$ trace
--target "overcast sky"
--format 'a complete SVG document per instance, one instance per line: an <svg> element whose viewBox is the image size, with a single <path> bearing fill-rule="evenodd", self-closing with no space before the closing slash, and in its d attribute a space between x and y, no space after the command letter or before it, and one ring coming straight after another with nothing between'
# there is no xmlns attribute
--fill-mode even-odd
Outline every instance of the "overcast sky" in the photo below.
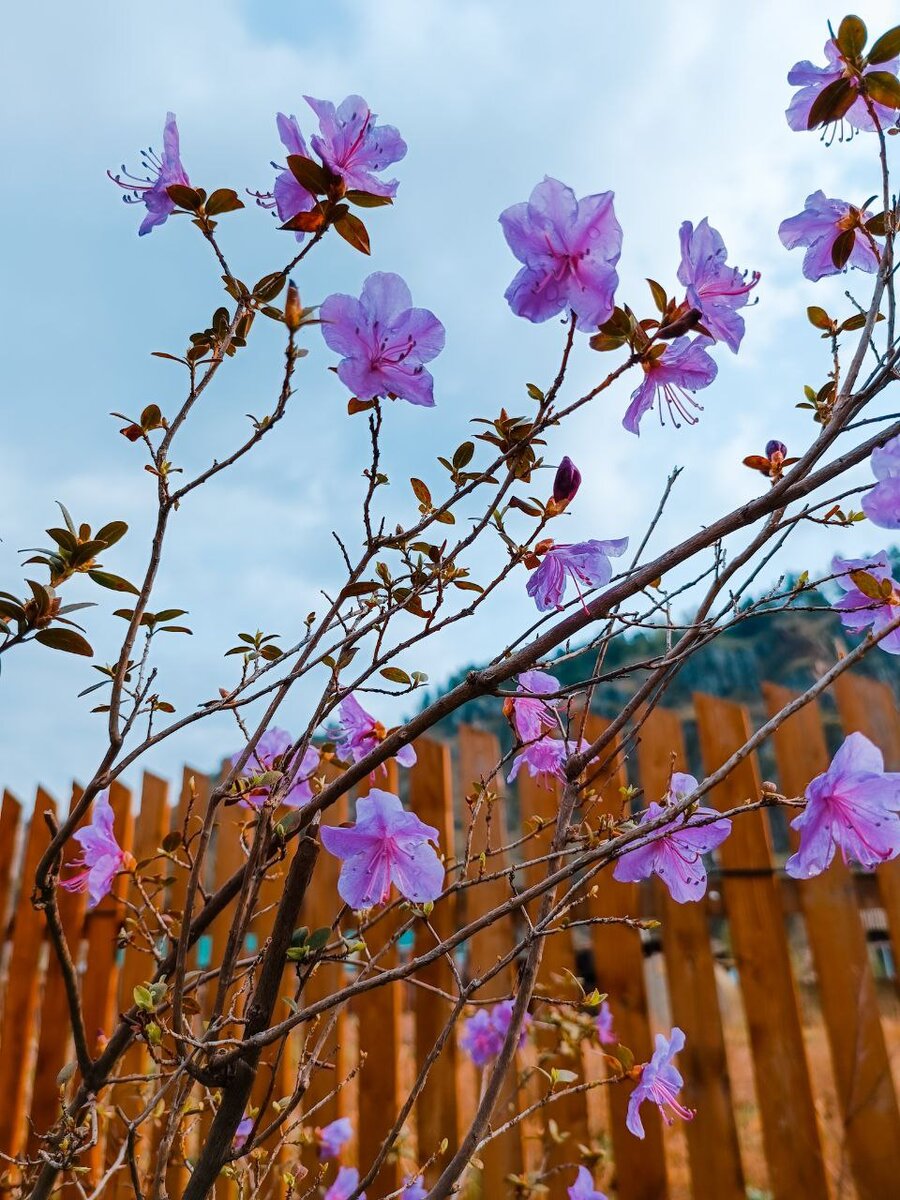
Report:
<svg viewBox="0 0 900 1200"><path fill-rule="evenodd" d="M676 0L629 6L595 0L335 0L327 5L291 0L159 0L151 7L105 0L76 5L48 0L7 10L0 54L0 122L6 183L0 194L0 377L5 408L0 459L0 589L20 587L19 547L41 545L61 498L80 522L125 518L132 532L105 560L108 568L139 577L156 493L138 450L119 435L111 410L138 413L150 400L171 412L183 386L179 371L148 352L182 349L186 333L205 326L222 293L208 249L187 221L176 220L138 240L138 212L125 206L104 171L136 163L139 147L159 143L167 108L178 113L184 164L197 185L267 188L280 151L273 113L294 111L311 131L303 93L336 100L356 91L409 142L396 206L371 213L371 261L333 237L298 279L305 302L316 303L335 290L357 291L370 269L397 270L447 327L447 349L433 365L438 407L429 411L397 403L386 413L387 469L399 484L412 473L439 482L434 458L466 437L471 416L528 410L523 384L552 379L563 332L556 321L535 327L512 316L501 296L517 265L505 247L496 216L550 173L584 194L612 189L625 234L619 297L649 312L644 275L675 289L679 223L707 216L724 235L733 262L763 273L740 357L718 350L719 374L697 428L676 431L647 418L639 441L619 425L631 388L627 381L550 443L548 461L570 452L586 478L564 538L640 536L673 464L687 467L655 545L685 533L759 491L764 482L739 464L775 436L801 451L814 429L794 407L805 384L825 381L825 347L804 319L807 303L838 304L847 280L811 286L777 239L777 227L815 188L859 202L878 189L872 140L830 148L786 128L787 68L800 57L821 60L828 9L818 0L758 0L753 5ZM187 608L197 636L170 639L159 657L162 691L183 713L232 678L222 656L238 631L261 627L288 635L340 573L331 528L358 544L357 512L366 442L365 418L345 416L346 392L323 366L333 361L313 334L290 413L254 456L187 501L176 518L154 605ZM87 663L34 646L3 660L0 781L27 799L38 779L63 794L70 779L89 777L97 760L103 724L75 694L97 677ZM272 407L281 341L274 327L223 371L183 439L180 461L193 470L237 444L246 431L246 414ZM402 665L428 671L434 681L495 648L498 637L533 616L521 572L486 618ZM249 207L221 222L222 239L237 273L250 282L285 261L289 244L267 214ZM231 727L204 721L148 759L153 769L172 776L185 760L206 769L232 747ZM868 530L799 534L781 566L816 569L833 553L876 550ZM96 610L85 617L100 662L112 659L122 624ZM571 387L590 386L605 365L580 338ZM877 35L897 16L887 0L869 0L859 10ZM302 694L286 715L302 717Z"/></svg>

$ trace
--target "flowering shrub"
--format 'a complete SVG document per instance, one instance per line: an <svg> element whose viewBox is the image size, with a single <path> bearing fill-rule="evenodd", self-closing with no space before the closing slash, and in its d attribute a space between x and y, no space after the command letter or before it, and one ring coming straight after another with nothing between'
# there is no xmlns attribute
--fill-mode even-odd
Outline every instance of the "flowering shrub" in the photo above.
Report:
<svg viewBox="0 0 900 1200"><path fill-rule="evenodd" d="M53 1129L35 1130L42 1154L22 1160L23 1194L42 1200L81 1177L99 1105L113 1112L124 1087L136 1084L124 1057L137 1040L153 1050L154 1070L140 1080L141 1105L110 1173L152 1171L153 1200L165 1195L165 1164L189 1129L205 1131L188 1169L185 1200L210 1197L223 1170L253 1189L259 1173L314 1147L320 1174L302 1184L328 1200L363 1200L387 1154L401 1156L406 1200L445 1200L477 1166L503 1086L528 1038L560 1028L565 1002L534 994L545 944L604 869L621 883L659 876L679 904L704 896L709 860L746 808L793 806L801 843L785 869L806 880L841 856L868 869L900 855L900 785L871 742L854 733L800 798L767 791L726 814L700 802L790 714L783 709L713 776L672 773L666 792L597 819L598 772L626 746L692 653L765 607L799 608L813 588L830 586L852 645L800 698L806 704L869 651L900 653L900 589L886 553L835 558L828 580L779 580L754 604L746 590L787 532L810 519L859 537L859 520L900 529L900 425L880 404L900 369L894 274L898 217L889 165L900 102L900 26L869 43L864 24L850 15L825 44L826 66L802 62L791 69L790 128L821 131L838 154L844 125L870 140L874 197L861 205L815 192L777 230L786 248L803 247L806 281L849 272L866 297L837 318L811 303L808 318L826 342L825 382L799 402L810 414L808 445L790 448L776 438L743 462L757 473L758 495L650 558L648 537L667 514L673 475L649 531L627 530L611 515L612 541L584 536L577 509L581 483L603 460L584 444L552 463L543 458L551 429L564 440L572 414L594 403L598 430L611 415L636 435L650 410L676 427L695 424L717 380L717 357L750 341L760 273L730 266L724 239L707 217L672 232L677 291L649 279L650 296L621 297L618 267L629 247L628 214L609 189L582 196L550 176L498 218L518 270L504 295L513 313L535 323L561 317L559 357L543 387L528 382L514 407L475 417L477 430L409 480L412 498L383 469L397 399L426 411L441 403L445 326L395 272L374 271L356 295L309 296L303 273L308 254L371 253L370 227L388 218L400 184L384 175L406 156L406 142L359 97L307 101L319 128L279 112L275 124L286 154L269 193L251 193L290 238L272 230L276 265L250 286L232 267L223 220L246 206L234 187L201 188L182 165L175 115L167 115L161 157L145 152L142 175L112 176L142 213L141 236L177 219L192 221L225 288L221 304L180 352L159 352L187 389L177 400L164 391L120 429L156 488L154 529L142 576L133 584L99 562L128 533L123 521L77 525L65 507L23 586L0 594L0 655L29 646L91 657L94 650L59 594L79 575L104 592L128 596L121 644L89 688L109 745L38 863L34 886L69 998L75 1063L61 1084L64 1109ZM158 607L157 578L177 511L275 432L292 399L311 343L321 336L351 397L338 418L367 426L366 493L351 536L335 535L344 580L288 637L242 633L223 655L233 674L212 698L202 689L192 712L175 713L153 657L158 634L186 632L183 609ZM348 1163L353 1130L343 1118L321 1128L304 1121L310 1084L332 1068L301 1038L295 1090L284 1098L256 1085L263 1054L343 1010L361 993L417 975L442 958L456 981L439 1050L455 1036L482 1074L477 1104L466 1133L413 1159L398 1123L375 1162ZM465 835L455 857L409 800L381 787L389 763L413 766L415 738L480 696L504 707L516 745L473 784L465 834L497 801L494 779L526 772L558 797L552 822L515 843L519 863L537 874L527 887L492 872ZM225 775L161 850L185 901L171 912L153 865L137 862L117 844L107 789L152 748L215 714L235 722ZM142 895L126 935L146 950L147 982L100 1043L88 1028L59 905L59 889L87 889L94 907L127 872ZM210 447L209 465L193 474L176 464L181 430L264 321L278 329L285 347L281 382L270 409L235 447ZM415 664L424 642L482 612L499 614L497 651L487 664L392 728L375 718L379 694L418 699L428 678ZM674 1059L686 1041L676 1027L645 1064L608 1053L609 1075L589 1085L630 1088L626 1128L643 1139L642 1105L689 1120ZM666 653L631 668L629 700L599 734L586 720L596 688L617 676L603 666L609 645L648 623L669 630ZM188 954L215 916L228 911L228 949L207 975L222 1001L199 1029L187 971ZM514 928L516 989L487 1008L481 989L505 967L463 961L474 935L496 920ZM235 832L221 816L233 804L241 816L241 869L218 890L209 890L209 845ZM328 855L341 860L331 924L313 932L297 925L308 889L321 890ZM269 939L242 958L263 883L286 861ZM599 994L578 997L587 1037L617 1048L613 1004ZM582 1148L567 1143L572 1200L603 1200ZM552 662L585 644L597 666L576 686L560 687ZM538 616L526 630L507 629L501 605L514 588L533 599ZM453 931L430 919L444 898L465 890L473 917ZM366 953L368 936L395 948L406 931L416 936L390 973ZM329 995L311 1005L305 986L324 963L347 969ZM275 724L301 681L314 697L290 734ZM579 1085L577 1072L544 1073L548 1108ZM479 912L482 883L500 881L510 892L493 910ZM321 823L356 787L362 789L350 821ZM161 1160L136 1149L153 1121ZM863 495L861 513L839 507L849 484ZM724 430L729 419L711 398L705 420ZM478 568L473 546L494 548L493 569ZM291 996L277 1002L285 968L297 971ZM574 356L592 383L582 392L572 381ZM852 468L868 463L874 476L853 487ZM583 540L556 539L563 516ZM521 1185L540 1195L543 1172ZM291 1189L305 1170L291 1158Z"/></svg>

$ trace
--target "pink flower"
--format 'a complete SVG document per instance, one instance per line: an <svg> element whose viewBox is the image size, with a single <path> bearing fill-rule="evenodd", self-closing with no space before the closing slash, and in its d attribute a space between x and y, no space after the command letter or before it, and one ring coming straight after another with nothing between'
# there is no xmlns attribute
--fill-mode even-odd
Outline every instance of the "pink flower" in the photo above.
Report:
<svg viewBox="0 0 900 1200"><path fill-rule="evenodd" d="M778 231L782 244L789 250L799 247L806 247L802 269L804 276L812 282L839 273L851 267L873 274L879 267L880 253L873 236L865 227L874 214L839 199L826 197L821 189L808 196L803 211L782 221Z"/></svg>
<svg viewBox="0 0 900 1200"><path fill-rule="evenodd" d="M504 293L513 313L534 322L543 322L568 309L576 314L580 330L594 330L612 315L618 278L615 268L621 254L622 230L615 216L612 191L577 199L573 190L554 178L547 177L533 189L529 200L509 207L499 217L506 240L515 257L524 264Z"/></svg>
<svg viewBox="0 0 900 1200"><path fill-rule="evenodd" d="M676 428L680 428L678 417L690 425L697 424L697 419L690 410L700 410L701 406L688 394L709 386L717 376L717 366L705 348L711 344L708 338L678 337L670 343L657 345L653 356L643 360L641 364L645 374L644 380L633 393L623 421L624 428L638 435L640 422L644 414L652 408L659 395L665 402L671 419ZM661 402L659 408L660 423L664 424Z"/></svg>
<svg viewBox="0 0 900 1200"><path fill-rule="evenodd" d="M318 1152L320 1160L324 1160L339 1157L343 1148L350 1140L353 1132L351 1119L347 1118L339 1118L324 1127L316 1129L315 1133L319 1148Z"/></svg>
<svg viewBox="0 0 900 1200"><path fill-rule="evenodd" d="M569 578L581 596L580 585L589 588L604 586L612 577L610 558L624 555L628 545L628 538L612 540L591 540L579 543L551 545L528 580L526 587L527 594L534 600L538 610L542 612L561 607Z"/></svg>
<svg viewBox="0 0 900 1200"><path fill-rule="evenodd" d="M596 1025L599 1041L604 1045L614 1045L619 1042L613 1026L613 1016L608 1002L604 1000L596 1019Z"/></svg>
<svg viewBox="0 0 900 1200"><path fill-rule="evenodd" d="M161 157L151 148L141 152L141 168L148 173L144 176L134 176L128 173L123 164L121 176L108 173L109 177L128 193L123 198L126 203L143 203L147 212L139 228L139 235L143 236L159 225L163 224L177 207L168 194L168 187L175 184L190 186L190 182L180 160L179 135L175 115L168 112L163 134L163 151Z"/></svg>
<svg viewBox="0 0 900 1200"><path fill-rule="evenodd" d="M870 626L876 635L900 615L900 583L893 577L887 551L882 552L867 559L844 560L836 556L832 561L832 571L837 577L835 581L845 593L832 606L840 613L842 626L854 632L860 632ZM900 654L900 627L885 636L878 644L879 648L888 654ZM878 597L860 589L859 583L871 590L879 589ZM852 577L856 573L859 584Z"/></svg>
<svg viewBox="0 0 900 1200"><path fill-rule="evenodd" d="M877 448L871 454L871 468L878 483L862 497L862 507L867 517L875 524L888 529L900 529L900 434L881 447Z"/></svg>
<svg viewBox="0 0 900 1200"><path fill-rule="evenodd" d="M531 777L540 780L544 786L549 786L552 779L565 780L564 770L565 762L571 754L584 750L588 744L583 741L577 746L572 742L546 736L526 746L514 759L512 768L508 776L508 781L513 782L524 765L527 769Z"/></svg>
<svg viewBox="0 0 900 1200"><path fill-rule="evenodd" d="M365 910L388 899L391 881L405 898L415 903L434 901L442 892L444 867L430 843L438 843L439 830L423 823L415 814L405 811L398 796L373 788L367 796L357 800L357 823L350 827L321 827L321 842L329 852L343 861L338 886L340 897L355 910Z"/></svg>
<svg viewBox="0 0 900 1200"><path fill-rule="evenodd" d="M240 803L244 807L258 807L267 800L274 784L268 783L254 786L254 780L271 772L280 773L291 768L286 756L293 744L293 738L284 730L273 728L264 733L242 769L241 779L250 784L250 790L245 793ZM308 802L312 795L310 780L320 762L320 753L311 745L305 752L289 791L282 801L287 807L300 807ZM235 766L241 755L239 751L231 757L231 764Z"/></svg>
<svg viewBox="0 0 900 1200"><path fill-rule="evenodd" d="M548 672L532 670L518 675L518 684L519 694L513 697L508 697L504 704L504 711L511 717L513 726L518 737L523 743L538 739L544 731L553 728L556 723L553 713L554 702L545 701L539 697L559 690L559 682Z"/></svg>
<svg viewBox="0 0 900 1200"><path fill-rule="evenodd" d="M885 773L882 753L867 737L857 732L847 737L825 773L812 780L806 791L807 807L790 824L800 832L800 849L786 862L785 869L792 877L804 879L818 875L830 865L837 848L846 863L852 860L869 869L900 855L900 773Z"/></svg>
<svg viewBox="0 0 900 1200"><path fill-rule="evenodd" d="M696 228L687 220L681 225L680 238L682 257L677 279L687 288L687 303L700 311L702 324L714 339L725 343L736 354L745 331L744 321L736 310L747 304L750 292L759 282L760 274L754 271L748 283L745 274L727 264L727 252L721 234L704 218Z"/></svg>
<svg viewBox="0 0 900 1200"><path fill-rule="evenodd" d="M114 815L108 799L108 793L104 792L94 801L91 824L76 831L73 836L83 849L82 857L67 865L80 868L77 874L65 880L60 880L60 885L70 891L89 891L89 908L94 908L111 890L114 878L119 872L132 869L136 862L131 854L122 850L117 842L114 831Z"/></svg>
<svg viewBox="0 0 900 1200"><path fill-rule="evenodd" d="M350 1196L354 1194L359 1183L359 1171L355 1168L341 1167L334 1182L326 1192L323 1200L349 1200ZM359 1195L359 1200L367 1200L364 1192Z"/></svg>
<svg viewBox="0 0 900 1200"><path fill-rule="evenodd" d="M579 1166L576 1180L567 1190L569 1200L606 1200L605 1195L594 1188L592 1176L586 1167Z"/></svg>
<svg viewBox="0 0 900 1200"><path fill-rule="evenodd" d="M346 761L359 761L380 744L388 734L386 728L364 709L354 696L350 695L343 700L339 707L340 727L336 733L338 754ZM400 748L396 756L396 761L402 766L408 768L416 763L416 753L412 745ZM387 769L382 765L382 772Z"/></svg>
<svg viewBox="0 0 900 1200"><path fill-rule="evenodd" d="M238 1125L234 1135L232 1144L235 1150L242 1150L251 1134L255 1121L254 1117L245 1116Z"/></svg>
<svg viewBox="0 0 900 1200"><path fill-rule="evenodd" d="M825 87L843 78L847 80L855 91L859 92L858 82L846 68L846 63L834 39L828 39L824 49L827 65L819 68L807 60L797 62L788 73L788 82L799 88L786 111L787 122L793 131L807 131L809 127L809 116L814 103ZM864 131L875 131L876 127L864 98L858 95L842 118L853 128ZM874 101L873 106L883 129L887 129L895 121L894 110ZM882 62L865 66L863 76L872 71L896 74L898 61L896 57Z"/></svg>
<svg viewBox="0 0 900 1200"><path fill-rule="evenodd" d="M635 1136L643 1140L645 1133L639 1110L643 1102L648 1100L657 1105L664 1120L670 1126L673 1122L670 1112L685 1120L691 1120L695 1114L678 1101L677 1093L683 1086L682 1076L672 1063L673 1057L684 1048L685 1036L680 1028L674 1027L668 1040L661 1034L656 1035L656 1048L649 1063L643 1065L640 1079L629 1099L626 1122L627 1129Z"/></svg>
<svg viewBox="0 0 900 1200"><path fill-rule="evenodd" d="M718 818L715 810L699 807L688 817L680 814L648 836L651 840L623 854L616 864L612 877L621 882L636 882L657 874L666 885L673 899L679 903L699 900L705 893L707 880L703 857L726 839L731 831L731 820ZM668 800L669 804L697 789L698 783L694 777L676 772L672 777ZM655 820L666 812L666 806L652 803L640 818L639 825Z"/></svg>
<svg viewBox="0 0 900 1200"><path fill-rule="evenodd" d="M500 1053L510 1026L513 1008L513 1000L500 1001L489 1011L485 1008L481 1008L470 1018L464 1022L460 1045L477 1067L483 1067ZM523 1047L531 1022L531 1016L526 1013L517 1048Z"/></svg>

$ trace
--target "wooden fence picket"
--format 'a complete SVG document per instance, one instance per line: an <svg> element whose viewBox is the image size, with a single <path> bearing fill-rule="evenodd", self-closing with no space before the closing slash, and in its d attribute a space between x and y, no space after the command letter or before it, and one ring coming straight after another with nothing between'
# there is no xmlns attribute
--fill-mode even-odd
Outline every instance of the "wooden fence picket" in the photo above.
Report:
<svg viewBox="0 0 900 1200"><path fill-rule="evenodd" d="M40 1136L51 1128L60 1112L58 1074L74 1054L71 1039L67 1036L69 1025L69 1004L59 959L51 949L47 964L40 1016L40 1028L35 1065L29 1124L28 1151L32 1154L37 1152ZM86 891L70 891L60 887L57 892L57 903L60 921L74 966L78 962L83 927L89 898ZM72 791L70 810L80 796L80 788Z"/></svg>
<svg viewBox="0 0 900 1200"><path fill-rule="evenodd" d="M578 1146L590 1144L587 1093L583 1092L559 1098L545 1109L543 1147L547 1171L578 1161ZM535 828L537 821L543 827L540 834L526 844L525 858L543 857L549 852L561 797L561 788L556 781L536 780L524 769L516 780L524 832ZM536 995L577 999L578 993L571 976L577 974L573 937L569 929L545 937ZM540 1064L546 1071L554 1067L576 1072L579 1083L584 1082L586 1066L584 1048L580 1042L566 1047L571 1053L567 1055L555 1051L562 1043L559 1030L545 1027L538 1029L537 1040ZM565 1200L574 1172L558 1170L547 1179L549 1200ZM526 886L534 886L546 873L546 862L529 867L524 873ZM534 919L540 906L539 900L530 906L530 916ZM565 921L575 919L578 911L574 909L566 915Z"/></svg>
<svg viewBox="0 0 900 1200"><path fill-rule="evenodd" d="M45 934L44 917L30 902L37 866L50 841L50 832L44 817L45 811L55 815L55 801L39 786L30 820L19 880L19 895L9 961L8 983L0 1033L0 1150L13 1157L25 1148L27 1133L28 1095L32 1071L32 1050L38 1015L38 1000L41 983L41 965Z"/></svg>
<svg viewBox="0 0 900 1200"><path fill-rule="evenodd" d="M772 856L768 826L764 812L755 810L733 821L732 833L719 849L730 929L753 1052L754 1076L774 1200L827 1200L828 1189L787 939L783 936L784 916L778 878L772 872ZM747 711L741 706L717 697L698 694L693 697L705 770L712 773L745 743L751 732ZM725 810L760 797L761 781L755 757L749 754L707 798L712 807Z"/></svg>
<svg viewBox="0 0 900 1200"><path fill-rule="evenodd" d="M852 874L839 860L827 872L804 882L799 894L818 981L820 999L828 1035L846 1145L859 1200L879 1200L890 1193L896 1183L900 1120L864 930L857 906ZM773 735L781 788L789 795L802 794L808 782L827 768L829 756L817 705L811 703L790 717ZM795 697L786 688L765 684L763 693L772 716ZM795 849L799 839L792 830L792 844Z"/></svg>
<svg viewBox="0 0 900 1200"><path fill-rule="evenodd" d="M845 734L861 732L881 749L885 760L885 768L890 771L900 771L900 715L897 704L889 687L879 681L845 672L834 683L834 693ZM886 915L893 957L897 972L897 982L900 989L900 858L882 865L876 872L877 883Z"/></svg>
<svg viewBox="0 0 900 1200"><path fill-rule="evenodd" d="M396 1119L403 1100L400 1057L402 1052L404 989L402 984L389 984L362 994L352 1003L357 1019L359 1052L367 1055L360 1068L358 1096L358 1127L359 1165L361 1176L370 1169ZM378 922L365 936L368 956L373 959L378 955L378 969L388 969L396 965L398 952L395 945L380 953L407 917L402 911L395 911ZM382 1166L371 1189L384 1193L396 1191L403 1185L402 1163L396 1150ZM387 774L358 785L357 800L365 796L372 787L397 793L397 764L393 759L387 766ZM391 898L397 900L397 892L392 889Z"/></svg>
<svg viewBox="0 0 900 1200"><path fill-rule="evenodd" d="M489 814L486 802L477 811L471 833L471 857L467 878L479 878L479 855L506 845L509 841L505 791L502 773L491 777L500 759L499 745L494 735L471 726L461 725L458 732L459 763L457 776L460 800L457 808L463 822L459 853L464 854L470 810L462 799L483 783L497 798ZM520 1124L487 1145L479 1155L483 1164L482 1187L485 1196L502 1196L507 1176L521 1174L526 1160L525 1132ZM509 953L515 944L515 925L511 919L495 922L471 938L466 945L466 978L471 979L488 970ZM459 904L460 922L466 924L478 915L510 899L510 889L504 878L477 884L462 891ZM513 993L517 971L511 963L478 990L478 1000L499 999ZM504 1086L494 1110L493 1125L503 1124L518 1102L517 1080L511 1078ZM485 857L484 875L493 875L508 865L506 853Z"/></svg>
<svg viewBox="0 0 900 1200"><path fill-rule="evenodd" d="M685 1126L694 1200L745 1200L746 1192L726 1056L725 1039L720 1010L708 914L708 898L689 904L674 903L664 885L657 885L654 897L660 906L661 934L673 1023L684 1030L687 1042L680 1056L680 1070L685 1080L684 1103L695 1111L695 1118ZM645 718L638 747L639 776L644 792L642 807L661 800L668 790L673 761L675 771L687 770L681 722L673 711L657 707Z"/></svg>
<svg viewBox="0 0 900 1200"><path fill-rule="evenodd" d="M440 848L449 864L455 857L455 836L453 806L452 770L449 746L430 739L422 738L416 742L417 762L410 772L410 807L422 821L438 828ZM415 1109L417 1137L417 1157L420 1164L436 1153L445 1136L451 1144L461 1131L457 1086L459 1054L454 1033L450 1035L440 1056L433 1064ZM415 1017L415 1068L417 1075L441 1034L451 1010L449 1002L417 986L412 992ZM438 937L445 940L458 926L457 895L452 893L436 903L429 922ZM422 983L452 996L456 990L453 972L446 959L439 959L418 974ZM424 952L434 940L420 926L415 947L416 954ZM439 1156L426 1173L429 1184L435 1181L443 1164Z"/></svg>
<svg viewBox="0 0 900 1200"><path fill-rule="evenodd" d="M21 804L8 790L4 790L0 812L0 940L0 1008L0 1018L2 1018L3 1004L8 968L6 949L11 941L13 915L11 902L13 890L18 881L17 868L19 864L19 836L22 814Z"/></svg>
<svg viewBox="0 0 900 1200"><path fill-rule="evenodd" d="M592 939L599 992L608 993L618 1040L633 1052L636 1064L648 1061L654 1045L650 1026L641 933L621 924L592 926ZM663 1200L669 1194L661 1122L656 1111L644 1116L645 1140L637 1140L624 1125L631 1085L621 1084L609 1088L610 1123L619 1200ZM606 916L621 917L639 915L639 885L614 881L611 866L596 873L588 897L588 914L592 917ZM593 785L598 791L597 810L617 816L624 814L621 790L627 779L617 752L617 740L586 768L588 776L603 768ZM585 737L591 742L600 736L609 723L593 715L585 722Z"/></svg>
<svg viewBox="0 0 900 1200"><path fill-rule="evenodd" d="M140 807L135 819L133 854L139 864L156 856L169 827L168 798L169 782L146 772L143 776ZM155 965L143 932L134 928L126 915L126 926L134 937L126 947L119 975L119 1011L127 1011L134 1003L134 988L153 977ZM116 1088L116 1103L128 1118L134 1118L149 1098L147 1086L140 1083L127 1083ZM152 1062L145 1043L136 1040L122 1057L119 1073L126 1075L145 1074ZM112 1194L119 1200L131 1200L132 1190L129 1173L127 1168L116 1173ZM107 1163L112 1162L122 1144L123 1130L118 1120L108 1134ZM127 898L131 904L142 905L143 901L137 885L133 881L128 885ZM146 1134L137 1148L137 1154L146 1156L149 1147L149 1139ZM157 863L151 873L158 874L163 868ZM154 928L149 935L162 936Z"/></svg>

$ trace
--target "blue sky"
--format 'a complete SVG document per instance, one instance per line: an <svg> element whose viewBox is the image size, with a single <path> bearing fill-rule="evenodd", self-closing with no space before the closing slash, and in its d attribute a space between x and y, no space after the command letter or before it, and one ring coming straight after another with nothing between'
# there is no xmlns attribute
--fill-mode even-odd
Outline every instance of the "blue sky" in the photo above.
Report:
<svg viewBox="0 0 900 1200"><path fill-rule="evenodd" d="M556 321L536 328L512 316L501 297L515 267L495 219L503 208L524 198L546 172L584 193L613 189L625 236L619 297L646 308L646 274L674 288L680 221L708 216L724 235L733 262L764 273L741 355L718 352L720 372L698 427L678 432L648 419L640 441L620 428L628 383L550 442L549 461L568 451L586 477L565 538L640 536L671 466L685 465L678 496L656 538L657 547L759 491L762 482L739 462L774 436L801 450L813 431L795 405L804 384L825 379L825 349L804 318L807 303L838 304L847 280L810 286L777 240L777 224L817 188L860 202L877 189L873 148L865 136L833 149L786 129L787 67L800 57L820 60L828 9L813 0L745 5L687 0L628 6L579 0L549 7L541 0L379 0L375 3L223 0L138 6L103 0L80 6L52 0L8 11L0 54L0 124L7 181L0 195L3 437L0 447L0 588L19 586L18 547L40 544L61 498L79 521L128 520L132 531L106 565L136 577L145 556L154 489L137 450L119 436L110 411L138 412L152 400L169 412L181 393L178 369L149 356L151 349L177 350L219 303L218 277L203 241L186 221L172 221L145 239L104 171L137 162L138 147L159 143L166 109L178 113L184 162L195 184L268 188L270 159L280 156L273 113L294 111L310 130L303 93L334 99L358 91L409 143L396 207L371 214L372 260L334 240L297 280L307 303L359 286L370 269L397 270L408 279L415 301L434 310L447 326L447 349L434 365L438 406L433 412L396 404L388 413L387 462L399 504L410 473L438 482L434 458L464 439L471 416L527 410L523 384L552 378L562 332ZM333 360L313 335L290 414L260 452L188 502L177 516L156 605L189 608L196 637L170 640L159 657L163 692L183 712L231 680L222 654L239 630L261 627L288 635L340 573L330 529L354 541L366 435L362 419L347 419L343 389L323 367ZM3 663L0 780L27 799L38 779L58 791L90 774L100 749L101 722L75 694L95 677L87 663L33 647ZM198 468L242 439L248 412L266 412L277 386L279 339L274 327L222 374L181 446L185 468ZM498 634L530 621L522 574L483 620L402 664L439 678L495 648ZM236 272L251 281L285 261L288 244L265 213L250 208L222 221L223 240ZM158 750L148 765L171 776L185 759L204 769L232 748L233 729L208 721ZM874 549L867 532L811 531L798 535L780 566L817 568L833 553ZM112 659L121 623L96 610L86 620L100 661ZM597 382L601 363L581 342L573 364L572 388ZM879 0L859 9L876 34L890 24L893 6ZM286 716L299 721L305 696L298 694Z"/></svg>

